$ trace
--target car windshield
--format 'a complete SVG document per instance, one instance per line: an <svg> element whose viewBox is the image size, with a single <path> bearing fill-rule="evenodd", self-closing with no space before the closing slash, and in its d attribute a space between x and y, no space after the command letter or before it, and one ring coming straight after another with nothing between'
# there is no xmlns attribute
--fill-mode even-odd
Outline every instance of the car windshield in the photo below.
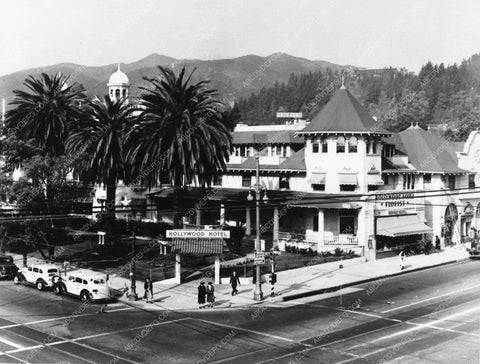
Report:
<svg viewBox="0 0 480 364"><path fill-rule="evenodd" d="M12 258L4 257L0 257L0 263L13 263L13 259Z"/></svg>
<svg viewBox="0 0 480 364"><path fill-rule="evenodd" d="M48 269L48 273L49 275L58 274L58 269L53 268L55 269Z"/></svg>

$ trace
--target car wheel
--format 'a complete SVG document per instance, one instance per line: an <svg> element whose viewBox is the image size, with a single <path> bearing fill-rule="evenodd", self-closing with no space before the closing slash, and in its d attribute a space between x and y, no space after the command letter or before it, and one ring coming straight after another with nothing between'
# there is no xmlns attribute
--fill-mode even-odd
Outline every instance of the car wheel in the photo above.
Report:
<svg viewBox="0 0 480 364"><path fill-rule="evenodd" d="M44 290L45 286L43 282L41 281L37 281L36 286L39 291L40 291Z"/></svg>
<svg viewBox="0 0 480 364"><path fill-rule="evenodd" d="M91 301L90 293L87 291L82 291L80 295L80 298L82 302L86 303L90 303Z"/></svg>
<svg viewBox="0 0 480 364"><path fill-rule="evenodd" d="M62 295L64 290L63 291L63 287L60 285L55 285L54 288L54 293L57 295Z"/></svg>
<svg viewBox="0 0 480 364"><path fill-rule="evenodd" d="M17 275L15 275L13 280L14 284L18 285L18 283L19 285L21 281L19 276Z"/></svg>
<svg viewBox="0 0 480 364"><path fill-rule="evenodd" d="M55 284L59 283L61 281L61 277L57 275L54 275L52 278L52 283Z"/></svg>

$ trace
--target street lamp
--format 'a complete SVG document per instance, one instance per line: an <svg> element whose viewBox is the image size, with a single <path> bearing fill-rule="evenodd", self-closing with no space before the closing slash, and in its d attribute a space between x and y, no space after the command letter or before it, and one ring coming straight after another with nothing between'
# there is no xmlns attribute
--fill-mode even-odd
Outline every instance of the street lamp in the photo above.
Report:
<svg viewBox="0 0 480 364"><path fill-rule="evenodd" d="M256 229L255 252L261 252L260 235L260 208L261 190L264 189L265 193L263 201L268 201L268 197L266 193L266 188L260 184L259 175L259 157L258 152L255 157L256 165L256 184L253 186L255 191L256 215ZM263 295L261 285L261 273L260 266L261 265L257 264L255 274L256 280L254 292L254 300L260 301L263 299ZM250 191L247 197L247 201L252 201L253 197Z"/></svg>
<svg viewBox="0 0 480 364"><path fill-rule="evenodd" d="M131 254L131 258L130 273L129 273L131 280L131 287L130 294L128 297L129 301L134 301L138 300L138 296L136 292L136 288L135 255L136 231L137 231L139 220L137 219L137 215L133 215L136 217L133 220L131 215L128 215L127 223L128 229L132 234L133 240L132 238Z"/></svg>

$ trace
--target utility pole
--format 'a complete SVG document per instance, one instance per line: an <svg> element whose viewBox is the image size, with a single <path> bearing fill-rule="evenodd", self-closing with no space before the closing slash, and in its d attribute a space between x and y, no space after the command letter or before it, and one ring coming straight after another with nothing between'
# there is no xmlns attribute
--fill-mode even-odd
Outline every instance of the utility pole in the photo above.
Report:
<svg viewBox="0 0 480 364"><path fill-rule="evenodd" d="M256 165L256 182L255 186L256 202L256 233L255 248L256 252L260 252L261 248L260 239L260 193L259 168L259 153L257 152L255 157ZM256 266L256 281L254 293L254 300L260 301L263 299L263 295L261 285L261 267L258 263Z"/></svg>

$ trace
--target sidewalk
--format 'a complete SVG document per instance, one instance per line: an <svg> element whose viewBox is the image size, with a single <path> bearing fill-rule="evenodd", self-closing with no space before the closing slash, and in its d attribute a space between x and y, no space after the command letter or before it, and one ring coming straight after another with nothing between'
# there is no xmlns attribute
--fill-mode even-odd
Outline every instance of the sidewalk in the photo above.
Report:
<svg viewBox="0 0 480 364"><path fill-rule="evenodd" d="M216 302L213 309L207 308L203 310L229 309L234 308L240 309L263 303L267 304L282 301L286 301L336 290L354 285L388 277L429 268L468 259L469 253L462 247L449 248L439 253L406 257L406 269L400 270L399 257L386 258L372 262L366 262L364 257L342 261L342 269L339 262L316 264L315 257L309 266L277 273L277 284L275 284L275 297L270 297L271 284L267 283L261 284L265 299L261 302L253 300L253 283L238 286L238 295L232 296L230 284L215 285ZM207 284L210 279L205 278L179 285L157 282L153 284L154 298L153 303L146 303L145 300L129 301L125 294L119 299L126 304L147 310L199 310L197 299L197 286L202 279ZM130 285L127 279L117 277L112 279L111 284L113 288L120 289ZM137 294L142 298L144 293L143 282L137 282Z"/></svg>

